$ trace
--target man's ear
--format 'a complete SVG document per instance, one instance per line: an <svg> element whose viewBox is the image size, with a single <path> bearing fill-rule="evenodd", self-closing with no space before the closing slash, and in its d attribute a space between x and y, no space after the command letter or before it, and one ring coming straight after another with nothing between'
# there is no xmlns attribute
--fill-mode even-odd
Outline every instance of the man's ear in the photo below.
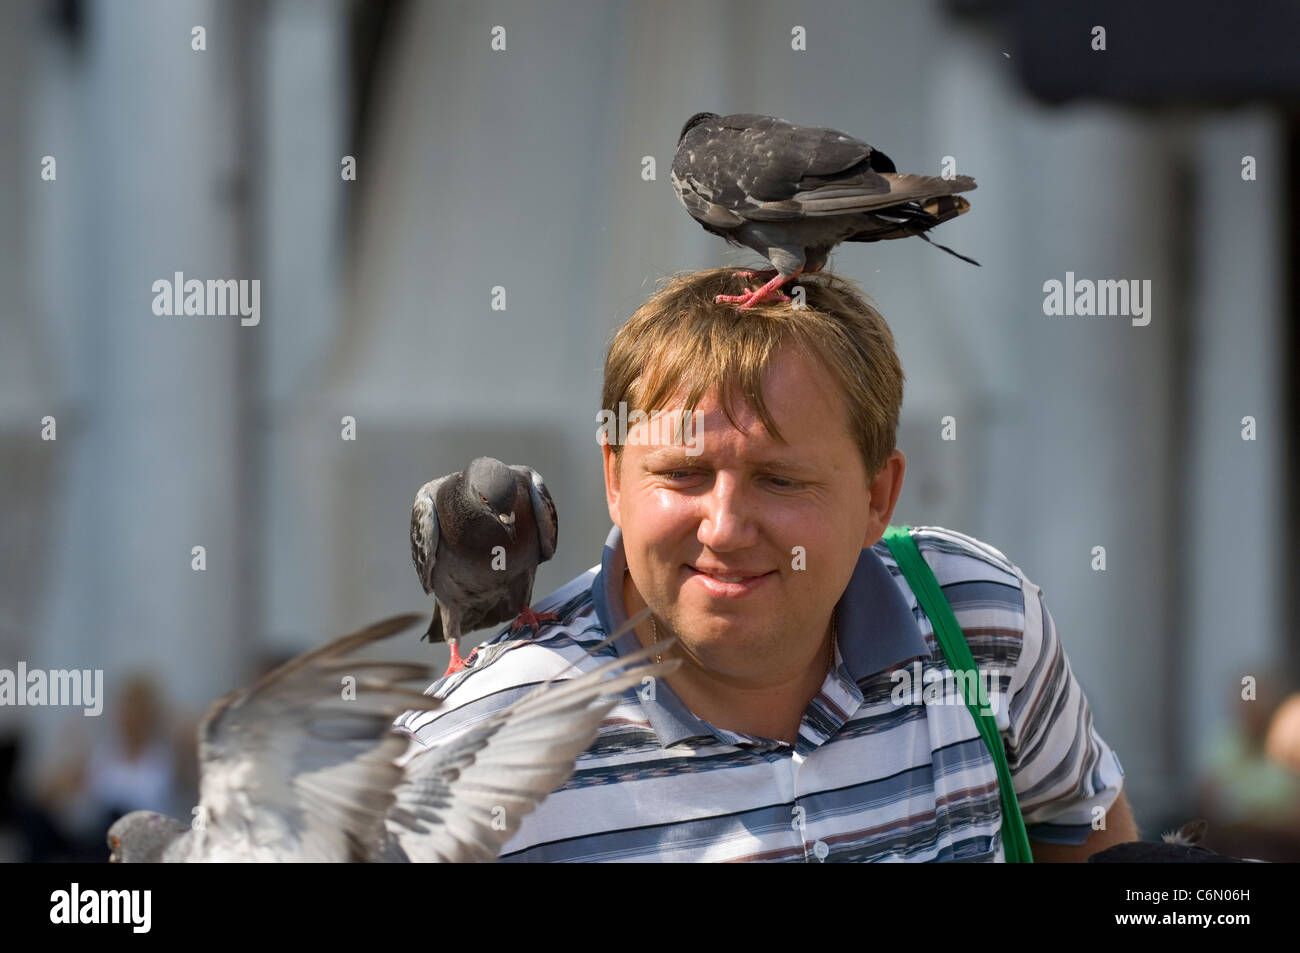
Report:
<svg viewBox="0 0 1300 953"><path fill-rule="evenodd" d="M607 505L611 521L621 529L621 523L619 509L620 487L620 462L613 449L611 442L603 436L601 443Z"/></svg>
<svg viewBox="0 0 1300 953"><path fill-rule="evenodd" d="M890 524L901 490L906 468L906 459L900 450L894 449L870 485L870 516L862 548L868 548L875 545L879 541Z"/></svg>

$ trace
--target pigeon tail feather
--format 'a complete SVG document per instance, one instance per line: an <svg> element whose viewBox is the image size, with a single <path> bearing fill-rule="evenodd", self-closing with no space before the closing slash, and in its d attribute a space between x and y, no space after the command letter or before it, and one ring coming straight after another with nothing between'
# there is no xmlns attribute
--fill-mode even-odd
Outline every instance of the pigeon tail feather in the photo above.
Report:
<svg viewBox="0 0 1300 953"><path fill-rule="evenodd" d="M445 641L440 611L435 609L430 624L421 639L433 643Z"/></svg>
<svg viewBox="0 0 1300 953"><path fill-rule="evenodd" d="M962 260L977 266L981 264L973 259L956 252L950 248L934 241L927 235L923 232L919 232L918 236L934 247L942 250Z"/></svg>

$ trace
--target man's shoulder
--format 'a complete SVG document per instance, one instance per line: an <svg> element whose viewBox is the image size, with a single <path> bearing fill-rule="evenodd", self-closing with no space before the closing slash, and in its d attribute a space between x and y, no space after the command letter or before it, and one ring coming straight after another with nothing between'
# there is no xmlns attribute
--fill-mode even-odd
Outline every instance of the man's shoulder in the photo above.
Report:
<svg viewBox="0 0 1300 953"><path fill-rule="evenodd" d="M930 568L978 663L1011 669L1020 658L1027 642L1037 642L1039 635L1029 630L1034 622L1027 612L1026 585L1030 585L1019 568L998 549L978 539L945 526L911 526L912 536L922 557ZM918 613L917 600L883 539L875 548ZM933 627L927 618L922 624L927 643L935 643Z"/></svg>
<svg viewBox="0 0 1300 953"><path fill-rule="evenodd" d="M1020 582L1021 571L1000 550L981 540L947 527L923 525L911 527L911 535L923 557L942 586L968 581L984 579ZM873 549L891 566L897 566L885 542L881 540Z"/></svg>
<svg viewBox="0 0 1300 953"><path fill-rule="evenodd" d="M614 652L611 646L594 656L590 651L607 636L596 614L593 587L598 572L593 567L533 604L536 613L553 613L557 619L513 634L509 625L477 647L467 660L466 668L434 683L425 693L443 700L443 704L433 711L404 713L395 723L396 728L426 745L476 724L511 705L542 684L554 678L570 678L594 667Z"/></svg>

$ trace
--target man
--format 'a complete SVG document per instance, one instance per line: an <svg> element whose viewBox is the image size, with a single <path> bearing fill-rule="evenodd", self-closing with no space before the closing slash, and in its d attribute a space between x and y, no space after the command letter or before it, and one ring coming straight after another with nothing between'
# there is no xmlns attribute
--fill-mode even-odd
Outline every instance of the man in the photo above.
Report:
<svg viewBox="0 0 1300 953"><path fill-rule="evenodd" d="M405 716L398 726L426 745L465 729L554 675L678 637L666 654L684 660L675 673L623 698L579 761L573 778L528 816L502 853L502 860L713 861L1002 861L1000 795L994 763L952 681L924 690L948 669L925 616L882 540L902 488L906 460L894 446L904 380L888 326L844 281L825 274L801 278L805 300L739 311L713 298L736 290L732 270L720 269L675 278L643 305L615 336L606 359L602 419L626 418L626 434L605 426L602 452L611 530L601 563L540 603L560 618L528 640L501 634L477 649L469 668L439 685L444 709ZM918 547L944 588L986 683L1036 861L1075 860L1138 835L1121 789L1123 768L1098 733L1037 587L994 548L950 530L926 526L916 533ZM651 618L591 660L584 653L646 605Z"/></svg>

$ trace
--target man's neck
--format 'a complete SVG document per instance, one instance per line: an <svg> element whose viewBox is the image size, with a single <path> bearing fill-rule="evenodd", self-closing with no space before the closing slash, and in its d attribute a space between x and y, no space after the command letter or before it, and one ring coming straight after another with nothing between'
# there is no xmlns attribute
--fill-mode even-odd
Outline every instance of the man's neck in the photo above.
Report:
<svg viewBox="0 0 1300 953"><path fill-rule="evenodd" d="M718 728L795 744L804 713L823 685L834 656L831 628L828 624L825 636L808 659L796 662L759 683L730 679L706 668L678 643L666 656L683 659L682 665L667 678L669 684L693 714ZM625 607L630 617L646 606L629 574L625 573L622 586ZM649 619L635 629L642 646L649 647L655 643L651 624Z"/></svg>

